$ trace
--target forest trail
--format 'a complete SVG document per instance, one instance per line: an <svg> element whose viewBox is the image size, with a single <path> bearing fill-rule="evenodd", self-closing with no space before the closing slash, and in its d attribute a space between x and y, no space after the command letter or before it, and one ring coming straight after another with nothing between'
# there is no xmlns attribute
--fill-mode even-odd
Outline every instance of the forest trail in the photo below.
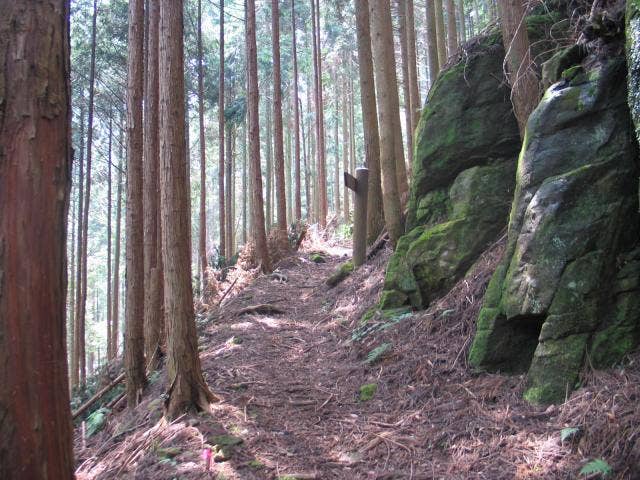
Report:
<svg viewBox="0 0 640 480"><path fill-rule="evenodd" d="M220 401L212 405L212 415L185 415L168 425L161 420L165 377L156 375L136 411L111 414L105 428L82 445L80 428L76 430L77 480L135 479L298 480L319 479L369 480L420 479L573 479L585 459L580 452L616 449L622 458L633 459L627 437L640 430L634 401L621 402L619 391L628 399L640 398L640 358L636 353L627 368L588 373L581 388L565 404L548 408L532 406L521 400L525 377L474 373L467 365L467 352L485 287L505 244L499 242L488 249L481 259L451 291L425 311L371 317L364 327L360 318L377 302L390 250L385 248L335 288L327 288L325 280L347 257L348 249L325 246L325 263L312 262L314 250L307 248L280 261L276 276L261 275L231 294L221 305L198 319L200 356L205 378ZM621 464L622 478L633 478L634 464ZM578 433L562 442L560 431L573 426ZM376 386L369 399L361 399L361 386ZM209 448L217 457L207 469L206 453ZM375 350L382 354L373 362L367 361Z"/></svg>
<svg viewBox="0 0 640 480"><path fill-rule="evenodd" d="M226 304L204 333L202 364L208 382L224 401L214 407L214 416L228 431L239 432L244 440L243 447L231 463L259 466L251 460L257 459L266 467L253 472L244 469L238 478L268 478L291 475L301 478L356 478L355 466L365 453L383 440L382 427L371 428L376 424L384 426L389 418L382 412L371 412L368 403L359 401L359 387L369 381L362 362L353 358L347 346L350 336L347 315L336 306L341 286L329 290L324 281L344 258L326 255L324 263L313 263L305 253L284 259L278 269L286 280L272 276L262 276ZM270 305L282 310L281 314L242 314L243 309L258 304ZM391 440L388 444L397 447L401 443Z"/></svg>

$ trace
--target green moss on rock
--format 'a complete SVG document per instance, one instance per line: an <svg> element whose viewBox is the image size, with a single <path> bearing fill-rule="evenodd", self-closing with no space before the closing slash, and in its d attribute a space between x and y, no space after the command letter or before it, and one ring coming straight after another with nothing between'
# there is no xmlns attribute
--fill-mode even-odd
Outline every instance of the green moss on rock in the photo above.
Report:
<svg viewBox="0 0 640 480"><path fill-rule="evenodd" d="M516 192L510 216L507 247L503 260L490 282L478 322L478 330L471 349L470 360L473 365L492 370L528 371L525 398L534 403L560 402L574 388L587 351L594 365L603 366L619 360L638 343L640 330L640 266L636 247L639 237L637 203L638 150L630 126L624 89L619 88L625 75L623 59L591 59L583 65L589 65L588 71L571 74L573 81L553 84L529 119L525 142L519 159Z"/></svg>
<svg viewBox="0 0 640 480"><path fill-rule="evenodd" d="M354 265L352 261L347 261L339 266L335 271L326 281L326 285L330 287L334 287L347 278L354 270Z"/></svg>

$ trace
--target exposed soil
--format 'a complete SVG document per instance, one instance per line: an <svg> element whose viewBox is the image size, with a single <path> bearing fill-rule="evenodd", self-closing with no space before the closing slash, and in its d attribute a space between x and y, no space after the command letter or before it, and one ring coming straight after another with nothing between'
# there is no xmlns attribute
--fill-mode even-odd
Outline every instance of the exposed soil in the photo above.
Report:
<svg viewBox="0 0 640 480"><path fill-rule="evenodd" d="M640 423L636 408L640 395L640 355L634 355L626 366L604 372L584 372L583 385L564 405L549 408L533 407L522 401L523 377L473 373L466 360L484 290L503 249L502 242L491 247L469 274L446 297L426 311L385 317L374 315L365 328L357 328L361 317L378 299L389 250L384 250L333 290L323 282L346 257L347 250L325 246L326 263L310 261L313 245L279 263L280 276L260 276L201 319L201 359L207 382L221 401L213 406L212 415L187 415L168 425L160 420L163 377L154 381L137 411L113 414L103 432L88 438L83 448L80 429L75 444L79 478L358 479L526 479L583 478L578 473L587 460L603 457L616 469L611 478L640 479ZM239 438L242 443L225 451L228 461L212 462L208 472L203 454L221 433ZM362 401L360 387L376 384L371 400ZM575 426L577 430L564 441L559 440L562 428ZM381 356L368 363L376 348ZM248 307L263 306L256 311L245 313Z"/></svg>

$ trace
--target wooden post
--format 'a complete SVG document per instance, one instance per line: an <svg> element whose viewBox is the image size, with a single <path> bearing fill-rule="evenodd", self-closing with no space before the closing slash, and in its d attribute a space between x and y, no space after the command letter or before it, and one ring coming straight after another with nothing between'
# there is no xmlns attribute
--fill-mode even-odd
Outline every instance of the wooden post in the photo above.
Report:
<svg viewBox="0 0 640 480"><path fill-rule="evenodd" d="M353 233L353 263L355 267L362 265L366 259L366 239L367 233L366 229L367 209L368 183L368 178L369 170L366 168L357 168L355 178L347 172L344 172L344 176L345 186L355 192L354 212Z"/></svg>

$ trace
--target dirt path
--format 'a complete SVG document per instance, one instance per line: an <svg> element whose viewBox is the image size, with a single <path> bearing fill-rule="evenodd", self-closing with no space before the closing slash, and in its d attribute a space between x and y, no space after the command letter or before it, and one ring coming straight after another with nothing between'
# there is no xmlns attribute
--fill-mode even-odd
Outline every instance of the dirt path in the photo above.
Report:
<svg viewBox="0 0 640 480"><path fill-rule="evenodd" d="M283 282L271 277L261 277L226 305L206 330L202 362L209 384L225 399L213 415L228 431L237 432L244 440L243 448L238 452L243 461L233 460L230 466L240 478L262 478L298 474L298 478L366 478L370 476L356 467L363 454L357 450L367 434L359 427L376 416L376 411L359 400L359 387L366 374L361 361L351 358L344 344L349 335L336 305L336 294L324 286L324 280L336 268L340 259L328 257L326 263L312 263L305 254L287 260L279 269L287 280ZM243 308L258 304L269 304L283 310L283 314L238 314ZM259 466L251 460L258 460L265 467L257 471L248 465Z"/></svg>

